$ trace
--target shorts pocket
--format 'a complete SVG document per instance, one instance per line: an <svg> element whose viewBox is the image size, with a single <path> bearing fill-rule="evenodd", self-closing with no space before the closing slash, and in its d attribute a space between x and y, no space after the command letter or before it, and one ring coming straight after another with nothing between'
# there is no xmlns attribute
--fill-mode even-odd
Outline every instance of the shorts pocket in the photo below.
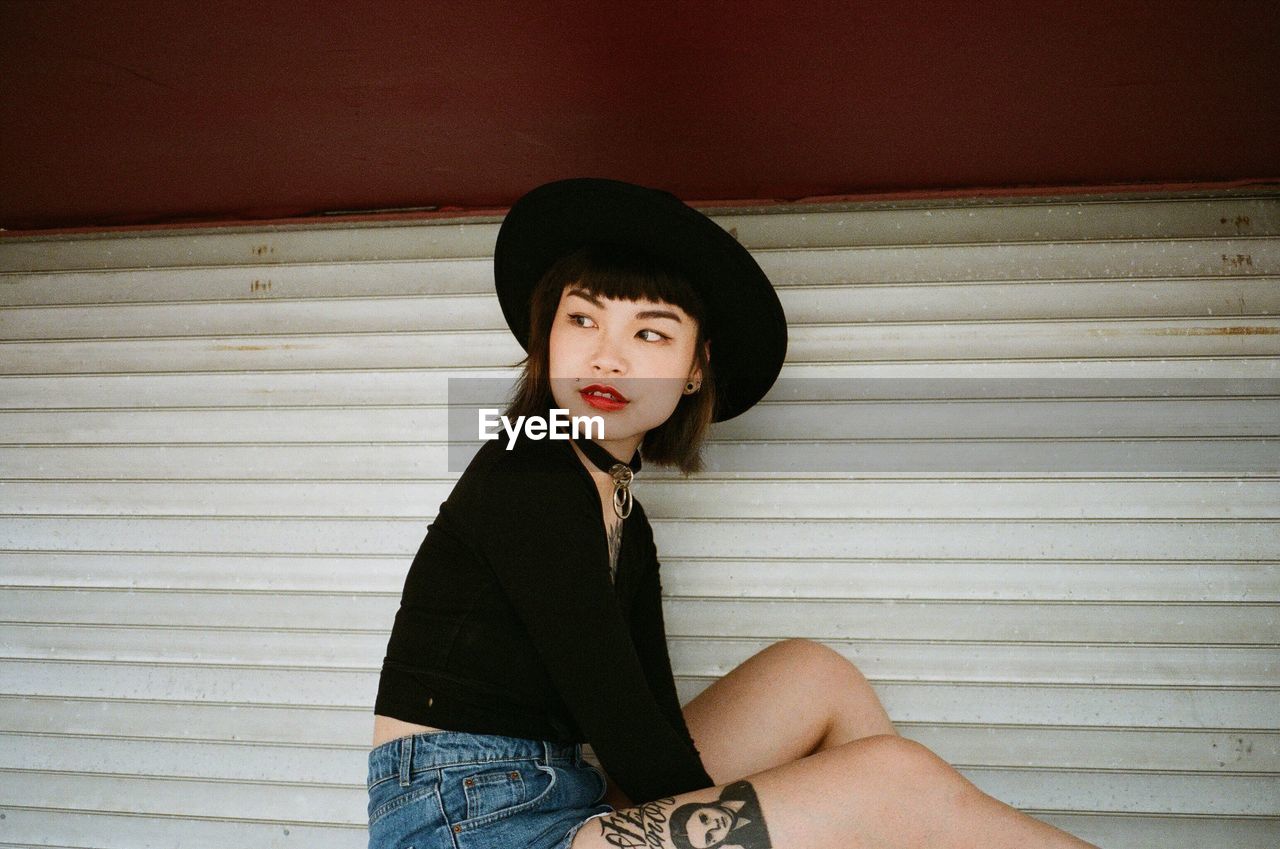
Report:
<svg viewBox="0 0 1280 849"><path fill-rule="evenodd" d="M600 803L604 798L608 789L607 780L605 775L602 770L590 765L584 765L582 769L590 771L594 776L599 786L599 791L589 803L593 805Z"/></svg>
<svg viewBox="0 0 1280 849"><path fill-rule="evenodd" d="M469 820L497 813L526 801L523 778L517 769L485 772L466 777L463 781L464 793L466 804L466 818Z"/></svg>
<svg viewBox="0 0 1280 849"><path fill-rule="evenodd" d="M455 834L532 809L548 798L556 783L555 770L529 758L446 768L441 773L441 795L446 815L452 824Z"/></svg>
<svg viewBox="0 0 1280 849"><path fill-rule="evenodd" d="M393 813L429 797L433 800L427 811L440 809L434 801L438 788L438 781L432 772L424 772L414 777L408 787L401 787L395 777L381 781L369 789L367 810L369 829L373 827Z"/></svg>

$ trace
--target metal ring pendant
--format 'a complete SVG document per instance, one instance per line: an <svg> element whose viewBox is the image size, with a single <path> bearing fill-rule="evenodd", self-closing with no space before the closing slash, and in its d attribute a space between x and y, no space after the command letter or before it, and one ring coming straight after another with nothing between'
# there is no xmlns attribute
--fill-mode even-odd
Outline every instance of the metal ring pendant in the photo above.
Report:
<svg viewBox="0 0 1280 849"><path fill-rule="evenodd" d="M633 502L629 487L634 475L630 467L622 463L617 463L610 470L614 485L613 500L613 505L616 515L624 519L629 516L632 508Z"/></svg>

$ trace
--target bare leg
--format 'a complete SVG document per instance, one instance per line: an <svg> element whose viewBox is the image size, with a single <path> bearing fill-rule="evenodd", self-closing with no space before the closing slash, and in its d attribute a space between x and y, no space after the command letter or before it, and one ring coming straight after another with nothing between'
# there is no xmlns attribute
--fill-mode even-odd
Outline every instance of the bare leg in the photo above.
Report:
<svg viewBox="0 0 1280 849"><path fill-rule="evenodd" d="M856 739L873 735L897 733L868 681L852 663L826 645L805 639L787 639L773 644L752 656L715 682L685 706L683 713L706 770L716 783L726 783ZM608 788L604 801L619 809L633 804L608 777Z"/></svg>
<svg viewBox="0 0 1280 849"><path fill-rule="evenodd" d="M684 708L684 717L709 773L716 782L727 782L863 737L897 732L871 686L856 666L829 647L806 639L789 639L774 644L748 659L703 691Z"/></svg>
<svg viewBox="0 0 1280 849"><path fill-rule="evenodd" d="M709 849L732 846L753 849L921 849L928 847L987 849L1026 849L1032 847L1083 849L1093 846L1043 822L1027 816L985 794L922 745L895 735L877 735L834 746L799 760L752 775L740 781L624 809L587 822L576 835L572 849Z"/></svg>

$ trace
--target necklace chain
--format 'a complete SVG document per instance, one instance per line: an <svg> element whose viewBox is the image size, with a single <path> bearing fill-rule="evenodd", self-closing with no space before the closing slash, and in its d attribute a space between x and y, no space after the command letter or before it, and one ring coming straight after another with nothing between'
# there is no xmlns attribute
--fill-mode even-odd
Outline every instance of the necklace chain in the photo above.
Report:
<svg viewBox="0 0 1280 849"><path fill-rule="evenodd" d="M615 514L620 518L625 519L631 514L633 499L629 487L635 475L642 468L642 460L638 450L634 453L631 463L625 463L612 456L609 452L593 440L586 438L573 439L587 457L596 467L610 475L614 488L612 501Z"/></svg>
<svg viewBox="0 0 1280 849"><path fill-rule="evenodd" d="M624 519L630 515L633 503L633 499L629 487L634 475L630 467L622 463L618 463L609 470L614 484L613 503L615 514Z"/></svg>

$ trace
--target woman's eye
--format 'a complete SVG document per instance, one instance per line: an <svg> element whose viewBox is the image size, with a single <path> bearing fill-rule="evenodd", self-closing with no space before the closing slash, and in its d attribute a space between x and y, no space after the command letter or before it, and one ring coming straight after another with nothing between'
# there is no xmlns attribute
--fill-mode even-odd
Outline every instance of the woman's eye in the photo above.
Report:
<svg viewBox="0 0 1280 849"><path fill-rule="evenodd" d="M595 326L592 318L583 314L569 314L567 317L568 321L576 326L585 328ZM646 341L653 342L657 342L669 339L666 335L651 329L643 329L636 334L641 336ZM644 334L652 334L648 337Z"/></svg>

